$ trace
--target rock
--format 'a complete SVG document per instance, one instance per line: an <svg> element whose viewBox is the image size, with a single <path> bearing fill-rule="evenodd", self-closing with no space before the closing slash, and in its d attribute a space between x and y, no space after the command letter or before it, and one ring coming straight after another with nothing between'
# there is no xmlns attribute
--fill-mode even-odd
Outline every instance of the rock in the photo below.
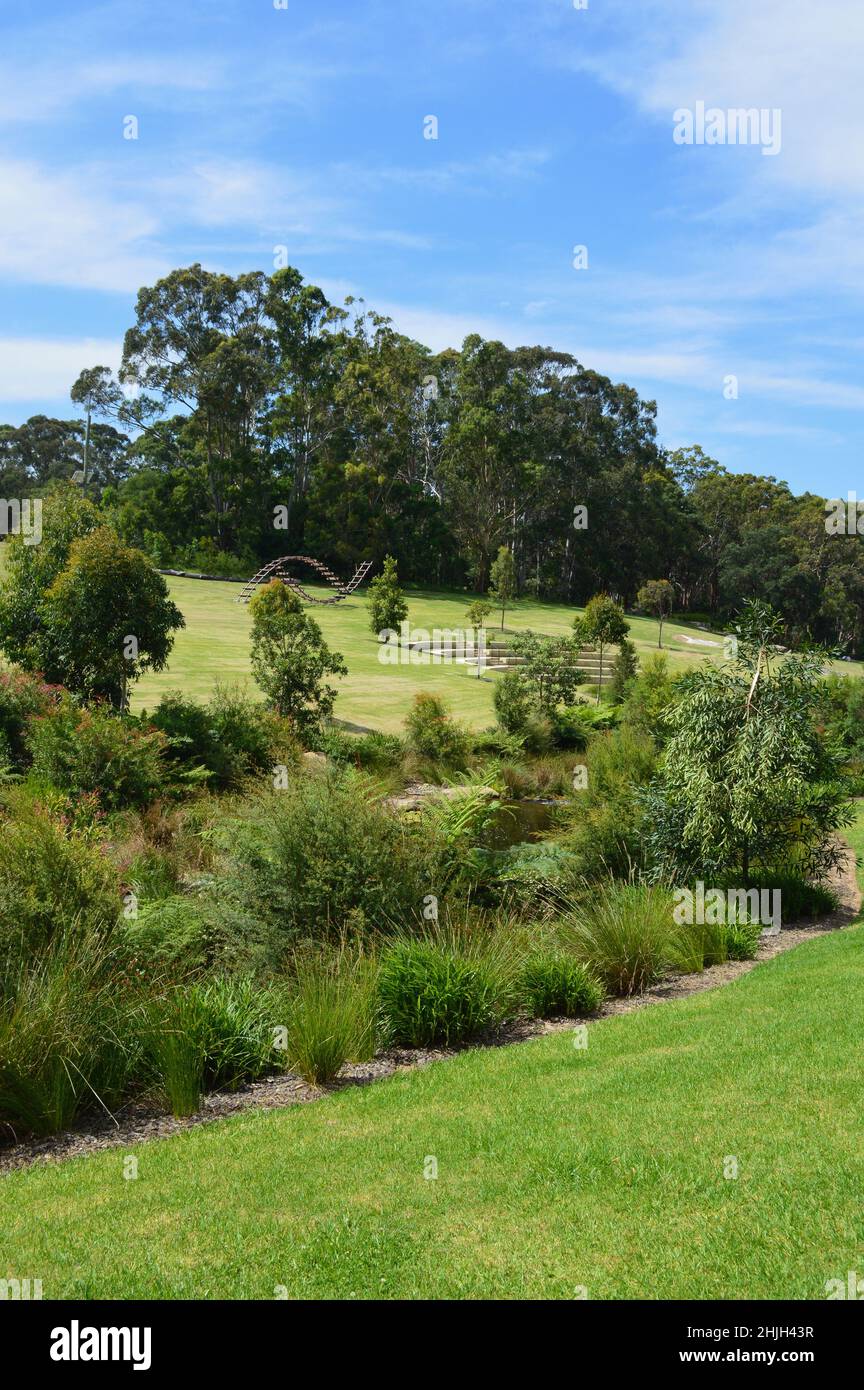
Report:
<svg viewBox="0 0 864 1390"><path fill-rule="evenodd" d="M310 751L305 751L302 756L303 761L310 770L316 769L324 771L327 768L329 761L326 755L318 752Z"/></svg>
<svg viewBox="0 0 864 1390"><path fill-rule="evenodd" d="M443 787L432 784L417 783L408 785L403 794L385 799L384 805L397 812L407 812L420 810L427 801L435 797L446 800L457 800L478 790L488 800L498 799L501 793L490 787L476 788L464 785Z"/></svg>

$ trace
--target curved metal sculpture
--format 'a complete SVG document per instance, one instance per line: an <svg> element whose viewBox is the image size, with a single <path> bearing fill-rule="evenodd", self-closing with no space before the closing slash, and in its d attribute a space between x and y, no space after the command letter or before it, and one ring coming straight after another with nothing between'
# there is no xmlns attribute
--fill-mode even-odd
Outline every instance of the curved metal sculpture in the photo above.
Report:
<svg viewBox="0 0 864 1390"><path fill-rule="evenodd" d="M298 555L281 557L267 564L250 580L245 585L236 601L248 603L255 591L262 584L277 578L298 593L308 603L323 605L334 604L348 597L362 583L374 563L370 560L362 562L349 582L345 584L323 563L311 557ZM312 568L337 591L333 596L325 599L317 598L308 593L294 577L284 572L284 567L292 563L304 563Z"/></svg>

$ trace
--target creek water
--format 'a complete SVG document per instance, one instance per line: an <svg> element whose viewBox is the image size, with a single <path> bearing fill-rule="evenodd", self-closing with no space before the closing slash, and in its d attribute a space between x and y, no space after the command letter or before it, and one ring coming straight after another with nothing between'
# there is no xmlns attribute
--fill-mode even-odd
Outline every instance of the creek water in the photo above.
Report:
<svg viewBox="0 0 864 1390"><path fill-rule="evenodd" d="M524 799L501 802L491 833L490 848L503 850L520 843L537 841L551 827L555 808L559 803L552 799Z"/></svg>

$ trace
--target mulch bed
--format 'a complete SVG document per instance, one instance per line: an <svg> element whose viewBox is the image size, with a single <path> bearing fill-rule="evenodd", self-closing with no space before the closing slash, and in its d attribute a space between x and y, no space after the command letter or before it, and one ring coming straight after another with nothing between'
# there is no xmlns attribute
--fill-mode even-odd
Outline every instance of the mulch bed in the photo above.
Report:
<svg viewBox="0 0 864 1390"><path fill-rule="evenodd" d="M83 1116L79 1128L35 1140L16 1142L13 1135L11 1144L0 1149L0 1174L43 1161L59 1161L111 1148L127 1148L148 1140L162 1138L226 1116L252 1109L269 1109L313 1102L332 1092L358 1085L366 1085L399 1072L449 1058L466 1049L387 1050L368 1062L345 1065L335 1083L327 1087L314 1087L292 1072L271 1076L231 1091L213 1092L202 1099L202 1109L190 1117L176 1118L151 1102L135 1101L112 1115ZM728 984L760 963L819 935L853 925L861 903L851 852L831 883L839 899L839 907L825 918L783 929L778 936L762 940L755 960L719 964L694 974L668 976L653 988L635 997L609 1000L598 1015L584 1018L559 1018L544 1020L515 1020L473 1046L502 1046L569 1029L579 1024L682 998Z"/></svg>

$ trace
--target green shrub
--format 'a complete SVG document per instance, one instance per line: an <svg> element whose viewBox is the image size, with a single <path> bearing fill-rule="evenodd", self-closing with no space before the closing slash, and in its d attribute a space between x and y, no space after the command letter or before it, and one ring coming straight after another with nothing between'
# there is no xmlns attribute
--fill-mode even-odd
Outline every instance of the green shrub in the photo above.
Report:
<svg viewBox="0 0 864 1390"><path fill-rule="evenodd" d="M408 748L420 756L455 767L464 767L466 760L470 741L464 729L452 719L445 703L440 697L426 692L418 692L415 696L413 706L405 721Z"/></svg>
<svg viewBox="0 0 864 1390"><path fill-rule="evenodd" d="M827 674L822 683L822 697L819 715L819 728L828 738L838 743L860 776L860 768L864 758L864 682L860 678Z"/></svg>
<svg viewBox="0 0 864 1390"><path fill-rule="evenodd" d="M491 755L505 759L518 760L524 755L524 740L521 735L508 733L501 728L493 727L484 730L473 737L472 752L482 755Z"/></svg>
<svg viewBox="0 0 864 1390"><path fill-rule="evenodd" d="M109 809L146 805L157 796L164 783L164 738L160 732L147 729L139 720L127 715L121 716L101 708L81 709L68 699L31 722L28 743L32 754L32 779L72 794L97 793L102 806Z"/></svg>
<svg viewBox="0 0 864 1390"><path fill-rule="evenodd" d="M486 861L480 850L488 845L489 837L503 814L499 798L480 772L473 779L464 774L457 787L448 788L450 796L443 792L428 797L423 806L418 827L420 838L426 849L430 875L439 892L452 889L457 882L468 888L485 875Z"/></svg>
<svg viewBox="0 0 864 1390"><path fill-rule="evenodd" d="M643 868L646 853L644 830L645 814L641 792L653 775L657 761L656 748L651 737L626 727L592 739L584 759L587 775L587 786L573 792L569 815L570 823L563 840L576 858L581 873L588 878L604 878L609 874L625 879L634 868Z"/></svg>
<svg viewBox="0 0 864 1390"><path fill-rule="evenodd" d="M552 717L553 733L556 744L560 747L584 750L593 734L613 730L617 725L621 715L615 706L591 705L584 702L573 705L561 707L555 711Z"/></svg>
<svg viewBox="0 0 864 1390"><path fill-rule="evenodd" d="M185 781L205 780L216 789L227 789L238 786L247 776L270 771L277 763L296 768L299 761L299 749L286 723L240 688L217 684L209 703L204 706L178 692L171 692L163 697L150 722L166 736L169 759Z"/></svg>
<svg viewBox="0 0 864 1390"><path fill-rule="evenodd" d="M121 974L122 966L101 938L69 931L58 933L50 947L6 975L4 995L0 1000L0 1124L8 1125L19 1138L22 1133L46 1134L67 1128L84 1109L112 1108L125 1093L139 1059L132 1024L134 1001Z"/></svg>
<svg viewBox="0 0 864 1390"><path fill-rule="evenodd" d="M344 1063L365 1061L374 1056L379 1034L378 1002L374 966L361 956L348 961L343 955L333 959L317 956L296 962L292 996L288 1004L286 1062L311 1084L324 1085L333 1081Z"/></svg>
<svg viewBox="0 0 864 1390"><path fill-rule="evenodd" d="M620 703L625 699L628 692L638 674L639 667L636 649L634 643L627 638L623 638L619 644L618 652L613 663L609 693L613 701Z"/></svg>
<svg viewBox="0 0 864 1390"><path fill-rule="evenodd" d="M167 758L177 767L186 770L203 767L218 782L229 760L219 746L208 707L177 692L170 692L162 697L149 722L165 735Z"/></svg>
<svg viewBox="0 0 864 1390"><path fill-rule="evenodd" d="M224 866L216 889L224 964L255 970L280 968L300 937L338 939L357 913L370 927L392 932L393 926L419 915L428 884L424 866L431 851L429 835L422 839L376 800L377 791L359 774L329 770L326 774L299 778L284 791L266 794L244 803L238 816L218 827L217 838L224 851Z"/></svg>
<svg viewBox="0 0 864 1390"><path fill-rule="evenodd" d="M154 846L146 846L130 860L125 869L124 877L128 885L139 901L154 901L171 897L179 891L179 877L177 860L174 856Z"/></svg>
<svg viewBox="0 0 864 1390"><path fill-rule="evenodd" d="M317 750L322 752L334 762L341 765L368 769L372 771L385 771L399 766L404 750L403 741L396 736L374 731L364 735L354 735L332 728L323 732L316 745Z"/></svg>
<svg viewBox="0 0 864 1390"><path fill-rule="evenodd" d="M197 573L202 573L230 579L247 579L254 574L260 565L252 551L244 550L239 553L231 553L221 550L213 539L206 537L197 540L178 550L171 562L171 567ZM163 556L159 563L169 567Z"/></svg>
<svg viewBox="0 0 864 1390"><path fill-rule="evenodd" d="M565 927L565 940L578 958L589 967L611 992L618 995L630 995L643 991L658 980L668 969L674 954L672 905L669 893L663 888L627 883L612 883L607 887L597 890L587 903L576 908Z"/></svg>
<svg viewBox="0 0 864 1390"><path fill-rule="evenodd" d="M212 962L214 951L212 922L201 899L186 895L174 895L143 903L139 908L137 916L123 922L123 937L136 965L146 976L162 973L175 977L202 970Z"/></svg>
<svg viewBox="0 0 864 1390"><path fill-rule="evenodd" d="M236 783L244 776L260 772L269 772L276 763L298 767L301 750L287 722L250 696L241 687L217 685L208 705L216 738L220 746L230 754L231 766L229 781Z"/></svg>
<svg viewBox="0 0 864 1390"><path fill-rule="evenodd" d="M505 901L511 909L524 909L530 906L539 906L547 902L552 891L569 883L576 875L573 868L573 856L558 842L548 838L533 842L521 842L491 856L490 873L494 873L494 887L498 901Z"/></svg>
<svg viewBox="0 0 864 1390"><path fill-rule="evenodd" d="M497 721L504 733L513 736L519 736L526 733L533 714L533 697L529 685L517 668L504 672L495 683L493 698Z"/></svg>
<svg viewBox="0 0 864 1390"><path fill-rule="evenodd" d="M604 989L585 965L564 952L551 949L533 951L525 961L520 978L520 989L523 1001L530 1014L535 1017L548 1017L563 1015L571 1017L598 1012L604 998Z"/></svg>
<svg viewBox="0 0 864 1390"><path fill-rule="evenodd" d="M6 812L0 820L0 989L5 974L48 946L55 935L67 930L109 929L116 921L122 904L116 875L99 846L76 834L20 792L10 798Z"/></svg>
<svg viewBox="0 0 864 1390"><path fill-rule="evenodd" d="M171 988L149 1001L141 1038L152 1081L165 1093L175 1116L190 1115L198 1108L202 1092L213 1089L233 1089L276 1068L278 1058L274 1043L283 1008L280 996L274 991L257 989L249 979L214 979Z"/></svg>
<svg viewBox="0 0 864 1390"><path fill-rule="evenodd" d="M507 964L486 943L441 934L440 939L402 939L383 952L379 972L379 995L388 1035L395 1044L413 1047L455 1046L469 1041L501 1021L513 1005L515 985Z"/></svg>
<svg viewBox="0 0 864 1390"><path fill-rule="evenodd" d="M641 672L629 685L623 708L623 716L627 725L663 743L668 732L666 717L678 696L677 678L669 673L667 654L655 651L645 659Z"/></svg>
<svg viewBox="0 0 864 1390"><path fill-rule="evenodd" d="M804 918L817 918L835 911L839 901L836 893L824 883L814 882L799 874L788 872L764 872L751 877L749 887L770 892L775 889L779 892L783 923L787 923Z"/></svg>
<svg viewBox="0 0 864 1390"><path fill-rule="evenodd" d="M29 673L13 668L0 670L0 744L10 766L17 771L25 770L31 760L27 739L28 729L32 718L48 713L57 691Z"/></svg>

